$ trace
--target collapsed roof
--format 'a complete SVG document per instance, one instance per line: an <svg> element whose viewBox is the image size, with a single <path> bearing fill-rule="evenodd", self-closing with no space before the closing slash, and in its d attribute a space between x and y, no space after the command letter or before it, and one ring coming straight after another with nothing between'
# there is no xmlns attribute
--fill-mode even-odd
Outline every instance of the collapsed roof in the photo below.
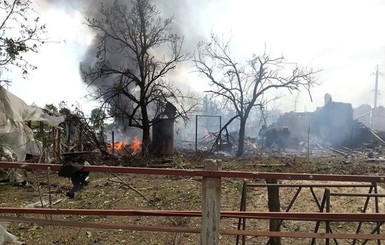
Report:
<svg viewBox="0 0 385 245"><path fill-rule="evenodd" d="M37 155L41 154L42 150L41 143L34 139L32 129L27 126L25 122L28 121L39 121L54 127L58 127L60 123L64 121L64 116L51 116L44 112L43 109L34 105L28 105L22 100L1 86L0 87L0 146L2 146L3 150L7 150L16 155L18 161L24 161L27 154Z"/></svg>

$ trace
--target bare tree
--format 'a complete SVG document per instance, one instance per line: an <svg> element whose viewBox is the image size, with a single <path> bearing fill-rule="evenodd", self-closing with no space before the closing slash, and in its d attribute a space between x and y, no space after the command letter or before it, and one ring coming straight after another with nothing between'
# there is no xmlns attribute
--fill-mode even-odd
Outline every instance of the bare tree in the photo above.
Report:
<svg viewBox="0 0 385 245"><path fill-rule="evenodd" d="M235 112L235 116L240 120L238 147L237 156L241 156L244 152L244 144L246 123L251 111L255 107L263 107L267 102L269 98L264 98L266 92L275 89L286 89L290 91L304 89L310 93L310 88L315 84L313 76L316 73L311 69L306 69L298 67L297 65L288 63L284 57L272 58L265 53L259 56L254 55L246 62L242 63L235 61L230 52L230 42L224 42L213 34L210 43L200 43L196 54L194 60L197 71L209 80L211 89L206 92L222 98L224 102L229 103Z"/></svg>
<svg viewBox="0 0 385 245"><path fill-rule="evenodd" d="M187 58L181 51L183 39L172 31L171 27L173 18L162 19L156 6L150 4L149 0L133 0L131 9L126 4L116 0L110 8L106 8L102 5L100 11L100 17L96 19L87 19L87 25L97 32L96 60L91 64L87 66L83 63L82 68L85 83L98 88L95 97L103 99L104 105L109 107L109 111L114 117L125 120L128 126L142 129L143 151L147 153L150 142L150 128L170 104L177 105L179 114L174 117L183 115L188 110L183 107L183 94L165 79L166 74L175 69L176 65Z"/></svg>
<svg viewBox="0 0 385 245"><path fill-rule="evenodd" d="M27 75L29 69L35 69L36 67L27 62L24 58L23 55L28 52L36 52L39 46L44 43L41 36L45 31L45 25L41 25L39 22L39 18L34 11L32 5L32 1L26 0L0 1L0 69L6 69L11 65L19 67L22 71L23 75Z"/></svg>

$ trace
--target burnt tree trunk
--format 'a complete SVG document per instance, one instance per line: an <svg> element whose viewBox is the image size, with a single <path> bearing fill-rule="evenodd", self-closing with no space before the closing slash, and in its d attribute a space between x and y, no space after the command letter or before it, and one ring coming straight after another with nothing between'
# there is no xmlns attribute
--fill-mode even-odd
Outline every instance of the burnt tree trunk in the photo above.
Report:
<svg viewBox="0 0 385 245"><path fill-rule="evenodd" d="M142 124L143 122L142 128L143 132L142 133L142 154L146 155L149 153L149 149L151 141L150 134L150 123L148 118L148 114L146 106L144 106L146 105L142 106Z"/></svg>
<svg viewBox="0 0 385 245"><path fill-rule="evenodd" d="M236 156L239 157L243 155L244 151L244 146L245 134L246 122L246 118L241 118L240 123L239 135L238 144L238 148Z"/></svg>

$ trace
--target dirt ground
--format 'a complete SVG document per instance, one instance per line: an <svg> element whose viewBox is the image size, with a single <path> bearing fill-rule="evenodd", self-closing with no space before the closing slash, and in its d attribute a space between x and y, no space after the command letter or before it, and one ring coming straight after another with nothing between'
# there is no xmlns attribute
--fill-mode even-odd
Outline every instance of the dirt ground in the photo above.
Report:
<svg viewBox="0 0 385 245"><path fill-rule="evenodd" d="M51 198L52 208L138 209L181 210L201 210L201 178L134 175L130 174L90 173L90 184L76 194L74 199L67 198L65 194L72 186L69 179L58 177L57 173L50 173L35 171L27 171L27 186L16 186L9 183L0 183L0 207L32 207L47 206ZM76 245L97 244L109 245L122 244L168 244L172 245L185 244L199 244L199 234L160 233L71 227L65 227L11 222L7 229L27 244L35 245L52 244L72 244ZM356 159L347 164L340 156L316 157L309 158L287 155L256 155L237 159L231 158L222 158L222 169L227 170L257 171L264 172L291 172L334 174L385 175L385 162L366 162L361 159ZM63 216L22 215L21 217L62 220L84 222L94 222L106 224L135 224L199 228L201 223L199 218L134 217L104 217L61 215ZM243 180L235 179L222 179L222 210L239 211ZM267 211L267 193L266 188L249 188L247 195L247 211ZM332 199L332 212L361 212L365 199L346 197ZM202 168L202 158L177 155L166 160L168 167L179 168ZM318 211L315 203L309 190L304 189L299 196L291 211ZM296 231L313 232L315 222L294 222L284 221L282 231ZM282 208L289 203L295 192L295 188L282 188L280 193ZM357 224L342 223L333 225L334 232L354 232ZM268 225L266 221L249 220L246 229L263 230L268 230ZM237 229L238 219L221 219L221 229ZM260 237L247 237L247 244L266 244L267 239ZM220 236L220 244L235 244L236 236ZM331 191L346 192L358 192L367 193L369 189L361 188L340 189ZM308 244L306 240L284 239L282 244ZM380 201L380 211L385 212L385 202ZM315 191L320 199L324 190L320 189ZM379 186L379 192L384 193L385 186ZM374 204L370 203L368 212L373 211ZM255 180L258 184L264 182ZM281 166L276 164L282 164L287 166ZM317 244L323 244L322 240ZM266 164L271 166L260 166Z"/></svg>

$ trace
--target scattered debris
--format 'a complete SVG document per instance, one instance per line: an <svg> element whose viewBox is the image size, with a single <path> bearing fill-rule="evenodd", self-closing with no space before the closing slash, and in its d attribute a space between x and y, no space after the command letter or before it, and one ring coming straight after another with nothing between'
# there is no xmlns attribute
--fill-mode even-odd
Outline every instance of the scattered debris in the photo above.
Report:
<svg viewBox="0 0 385 245"><path fill-rule="evenodd" d="M31 203L25 206L25 207L30 208L42 208L46 207L49 203L49 201L47 200L43 200L41 201L37 201L33 203Z"/></svg>
<svg viewBox="0 0 385 245"><path fill-rule="evenodd" d="M6 224L0 222L0 245L12 244L16 245L20 245L24 244L23 242L19 241L19 238L14 235L10 233L6 230Z"/></svg>
<svg viewBox="0 0 385 245"><path fill-rule="evenodd" d="M86 165L90 165L86 160L82 163L77 161L79 158L78 153L74 152L70 154L69 153L65 154L64 161L63 165L61 167L58 172L59 177L65 177L70 178L73 185L72 189L66 193L66 196L70 198L74 198L75 194L75 192L79 191L89 184L88 183L89 172L85 171L82 170L83 166Z"/></svg>

